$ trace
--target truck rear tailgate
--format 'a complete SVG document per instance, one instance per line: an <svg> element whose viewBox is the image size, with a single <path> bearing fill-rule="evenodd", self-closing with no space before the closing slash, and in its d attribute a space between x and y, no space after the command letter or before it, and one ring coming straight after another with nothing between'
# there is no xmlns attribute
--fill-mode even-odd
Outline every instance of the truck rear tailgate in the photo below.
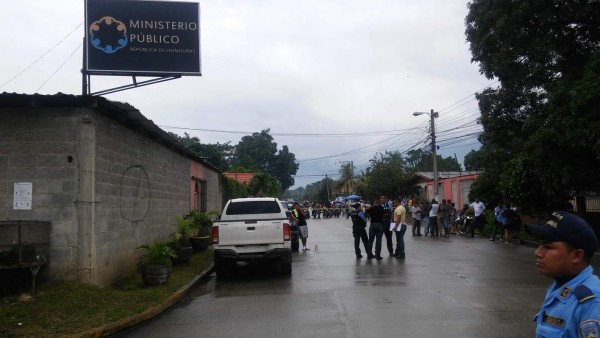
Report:
<svg viewBox="0 0 600 338"><path fill-rule="evenodd" d="M261 220L257 221L251 220L245 221L236 221L218 222L220 243L218 244L221 246L234 245L249 245L276 244L284 242L283 235L283 223L288 221L286 220Z"/></svg>

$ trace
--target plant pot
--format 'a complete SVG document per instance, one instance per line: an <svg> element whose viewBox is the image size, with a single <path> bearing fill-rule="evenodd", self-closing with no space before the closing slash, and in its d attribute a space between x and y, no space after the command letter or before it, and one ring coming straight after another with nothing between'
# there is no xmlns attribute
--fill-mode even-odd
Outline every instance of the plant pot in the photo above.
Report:
<svg viewBox="0 0 600 338"><path fill-rule="evenodd" d="M171 260L174 265L177 265L188 264L190 259L193 252L193 248L190 246L186 246L182 247L179 247L174 249L177 256L178 257L171 257Z"/></svg>
<svg viewBox="0 0 600 338"><path fill-rule="evenodd" d="M190 243L192 247L194 252L201 252L207 249L210 243L210 236L191 236L190 239Z"/></svg>
<svg viewBox="0 0 600 338"><path fill-rule="evenodd" d="M142 277L144 285L151 286L166 285L170 277L172 266L171 264L158 265L154 265L144 264L141 268Z"/></svg>

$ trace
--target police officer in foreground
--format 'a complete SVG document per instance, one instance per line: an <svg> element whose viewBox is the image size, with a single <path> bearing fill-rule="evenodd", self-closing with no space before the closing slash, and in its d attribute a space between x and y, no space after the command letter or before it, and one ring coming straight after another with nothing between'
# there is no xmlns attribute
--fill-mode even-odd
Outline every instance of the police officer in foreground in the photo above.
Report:
<svg viewBox="0 0 600 338"><path fill-rule="evenodd" d="M536 262L539 272L555 280L548 290L542 307L535 317L536 327L536 337L600 337L600 279L594 275L590 263L599 245L596 235L586 221L570 213L561 211L552 213L551 219L546 224L526 225L526 231L540 239L540 246L535 250Z"/></svg>
<svg viewBox="0 0 600 338"><path fill-rule="evenodd" d="M360 246L360 241L362 240L363 245L368 255L368 258L373 258L371 253L372 251L369 245L369 241L367 236L366 227L367 223L365 214L362 212L360 203L353 204L353 210L349 213L349 217L351 218L353 226L352 227L352 232L354 239L354 243L355 253L357 258L362 258Z"/></svg>

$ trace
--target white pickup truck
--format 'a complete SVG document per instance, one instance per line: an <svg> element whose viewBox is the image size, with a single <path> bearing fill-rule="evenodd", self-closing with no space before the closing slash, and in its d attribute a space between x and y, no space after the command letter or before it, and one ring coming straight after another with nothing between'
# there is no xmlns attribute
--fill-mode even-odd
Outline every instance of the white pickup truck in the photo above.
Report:
<svg viewBox="0 0 600 338"><path fill-rule="evenodd" d="M225 277L231 274L237 265L254 263L258 261L277 263L282 274L291 274L292 270L291 243L291 232L290 223L281 202L277 198L261 197L259 198L246 198L232 199L227 202L223 210L219 221L214 223L212 229L212 240L214 251L214 266L217 277Z"/></svg>

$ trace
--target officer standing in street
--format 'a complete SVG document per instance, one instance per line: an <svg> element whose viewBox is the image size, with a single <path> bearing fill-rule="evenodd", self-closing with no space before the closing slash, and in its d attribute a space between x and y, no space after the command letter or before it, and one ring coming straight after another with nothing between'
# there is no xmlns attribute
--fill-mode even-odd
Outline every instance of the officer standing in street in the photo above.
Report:
<svg viewBox="0 0 600 338"><path fill-rule="evenodd" d="M369 241L367 236L366 227L367 223L365 214L362 212L360 203L353 204L353 210L349 214L353 225L352 229L352 233L354 238L354 243L355 253L357 258L362 258L360 247L360 241L362 241L364 248L368 255L368 258L372 258L372 251L369 245Z"/></svg>
<svg viewBox="0 0 600 338"><path fill-rule="evenodd" d="M391 221L393 214L393 209L392 202L388 200L386 196L380 196L380 203L384 210L385 211L383 215L382 221L383 227L383 233L386 239L386 245L390 256L394 256L393 242L392 240L393 236L393 232L390 227Z"/></svg>
<svg viewBox="0 0 600 338"><path fill-rule="evenodd" d="M384 259L381 257L381 253L383 230L383 224L382 222L383 216L386 212L381 205L379 200L375 199L373 202L373 206L370 207L366 212L370 219L369 236L369 241L368 248L376 252L370 251L367 253L369 254L368 258L374 258L378 260ZM373 247L373 243L375 243L375 247Z"/></svg>
<svg viewBox="0 0 600 338"><path fill-rule="evenodd" d="M579 217L563 211L553 212L550 219L546 224L527 225L525 231L540 239L540 246L535 250L536 262L539 272L555 280L548 290L542 307L535 317L536 327L536 337L600 337L600 279L594 274L590 263L599 245L598 240L593 230L586 221Z"/></svg>

